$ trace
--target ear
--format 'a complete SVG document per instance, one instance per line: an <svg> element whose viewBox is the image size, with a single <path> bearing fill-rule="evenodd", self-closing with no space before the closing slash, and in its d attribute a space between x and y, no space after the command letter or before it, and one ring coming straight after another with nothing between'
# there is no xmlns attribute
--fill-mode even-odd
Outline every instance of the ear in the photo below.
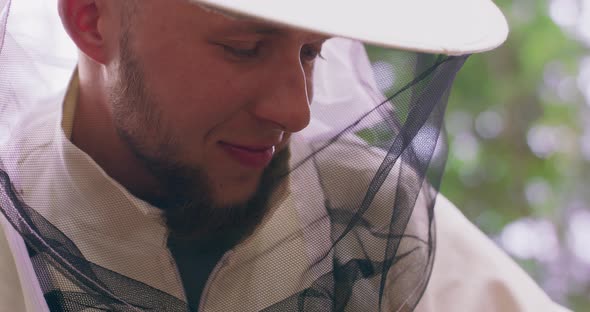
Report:
<svg viewBox="0 0 590 312"><path fill-rule="evenodd" d="M97 0L59 0L59 13L65 29L78 48L82 52L95 61L101 64L105 64L108 60L108 46L104 35L100 26L102 21L101 10Z"/></svg>

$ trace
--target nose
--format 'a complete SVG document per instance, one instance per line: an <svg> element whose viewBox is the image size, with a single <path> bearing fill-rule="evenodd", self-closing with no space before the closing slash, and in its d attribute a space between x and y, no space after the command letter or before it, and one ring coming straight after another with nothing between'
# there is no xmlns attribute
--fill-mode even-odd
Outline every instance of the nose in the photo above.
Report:
<svg viewBox="0 0 590 312"><path fill-rule="evenodd" d="M253 114L259 119L271 122L281 127L284 132L297 132L305 128L310 123L310 98L311 86L309 86L304 68L298 57L297 60L287 64L283 58L282 64L272 69L266 76L264 81L260 81L260 96L253 108Z"/></svg>

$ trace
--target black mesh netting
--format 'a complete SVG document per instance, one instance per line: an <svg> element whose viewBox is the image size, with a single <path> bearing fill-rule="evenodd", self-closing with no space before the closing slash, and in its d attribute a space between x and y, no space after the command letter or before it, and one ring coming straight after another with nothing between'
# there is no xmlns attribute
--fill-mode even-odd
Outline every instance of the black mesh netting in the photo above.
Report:
<svg viewBox="0 0 590 312"><path fill-rule="evenodd" d="M347 42L334 46L335 56L325 53L324 67L341 73L318 81L318 95L312 106L313 121L309 128L292 138L290 167L279 173L281 183L289 189L288 195L250 239L225 253L209 277L198 306L189 307L179 278L175 276L174 264L165 244L149 244L149 235L159 242L163 234L156 230L144 231L144 225L154 221L127 211L108 212L130 204L119 188L97 185L86 179L89 168L63 148L60 136L53 132L60 119L63 97L73 65L37 42L35 37L52 35L24 31L13 18L22 18L0 2L3 14L0 20L0 210L5 219L5 231L22 237L31 262L16 265L32 266L48 308L52 311L409 311L417 305L427 285L434 257L435 243L433 209L446 158L446 146L442 122L447 99L454 77L466 58L403 52ZM83 195L86 191L100 192L105 200L92 207L96 212L87 215L88 201ZM46 179L66 175L68 180Z"/></svg>

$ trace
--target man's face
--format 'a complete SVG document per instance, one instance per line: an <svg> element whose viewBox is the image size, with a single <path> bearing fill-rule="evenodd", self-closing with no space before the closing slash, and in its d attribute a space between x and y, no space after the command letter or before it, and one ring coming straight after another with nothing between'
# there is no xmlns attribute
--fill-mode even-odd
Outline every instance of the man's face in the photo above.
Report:
<svg viewBox="0 0 590 312"><path fill-rule="evenodd" d="M290 134L304 128L309 122L309 104L312 93L311 83L313 65L325 38L318 35L275 26L271 24L245 19L231 19L182 0L141 0L135 10L131 5L123 11L119 54L111 68L111 96L113 117L118 133L160 181L162 189L152 198L154 202L178 201L187 206L203 200L218 208L245 205L260 189L260 182L272 161L286 147Z"/></svg>

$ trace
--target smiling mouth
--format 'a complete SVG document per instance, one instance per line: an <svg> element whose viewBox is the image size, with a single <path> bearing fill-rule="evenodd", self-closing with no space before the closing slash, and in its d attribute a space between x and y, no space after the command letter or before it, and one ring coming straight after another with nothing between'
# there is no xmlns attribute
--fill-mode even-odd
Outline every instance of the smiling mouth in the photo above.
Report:
<svg viewBox="0 0 590 312"><path fill-rule="evenodd" d="M247 146L231 144L226 142L219 142L219 144L222 148L231 158L244 167L259 169L264 168L269 165L274 155L276 149L274 145L264 146Z"/></svg>

